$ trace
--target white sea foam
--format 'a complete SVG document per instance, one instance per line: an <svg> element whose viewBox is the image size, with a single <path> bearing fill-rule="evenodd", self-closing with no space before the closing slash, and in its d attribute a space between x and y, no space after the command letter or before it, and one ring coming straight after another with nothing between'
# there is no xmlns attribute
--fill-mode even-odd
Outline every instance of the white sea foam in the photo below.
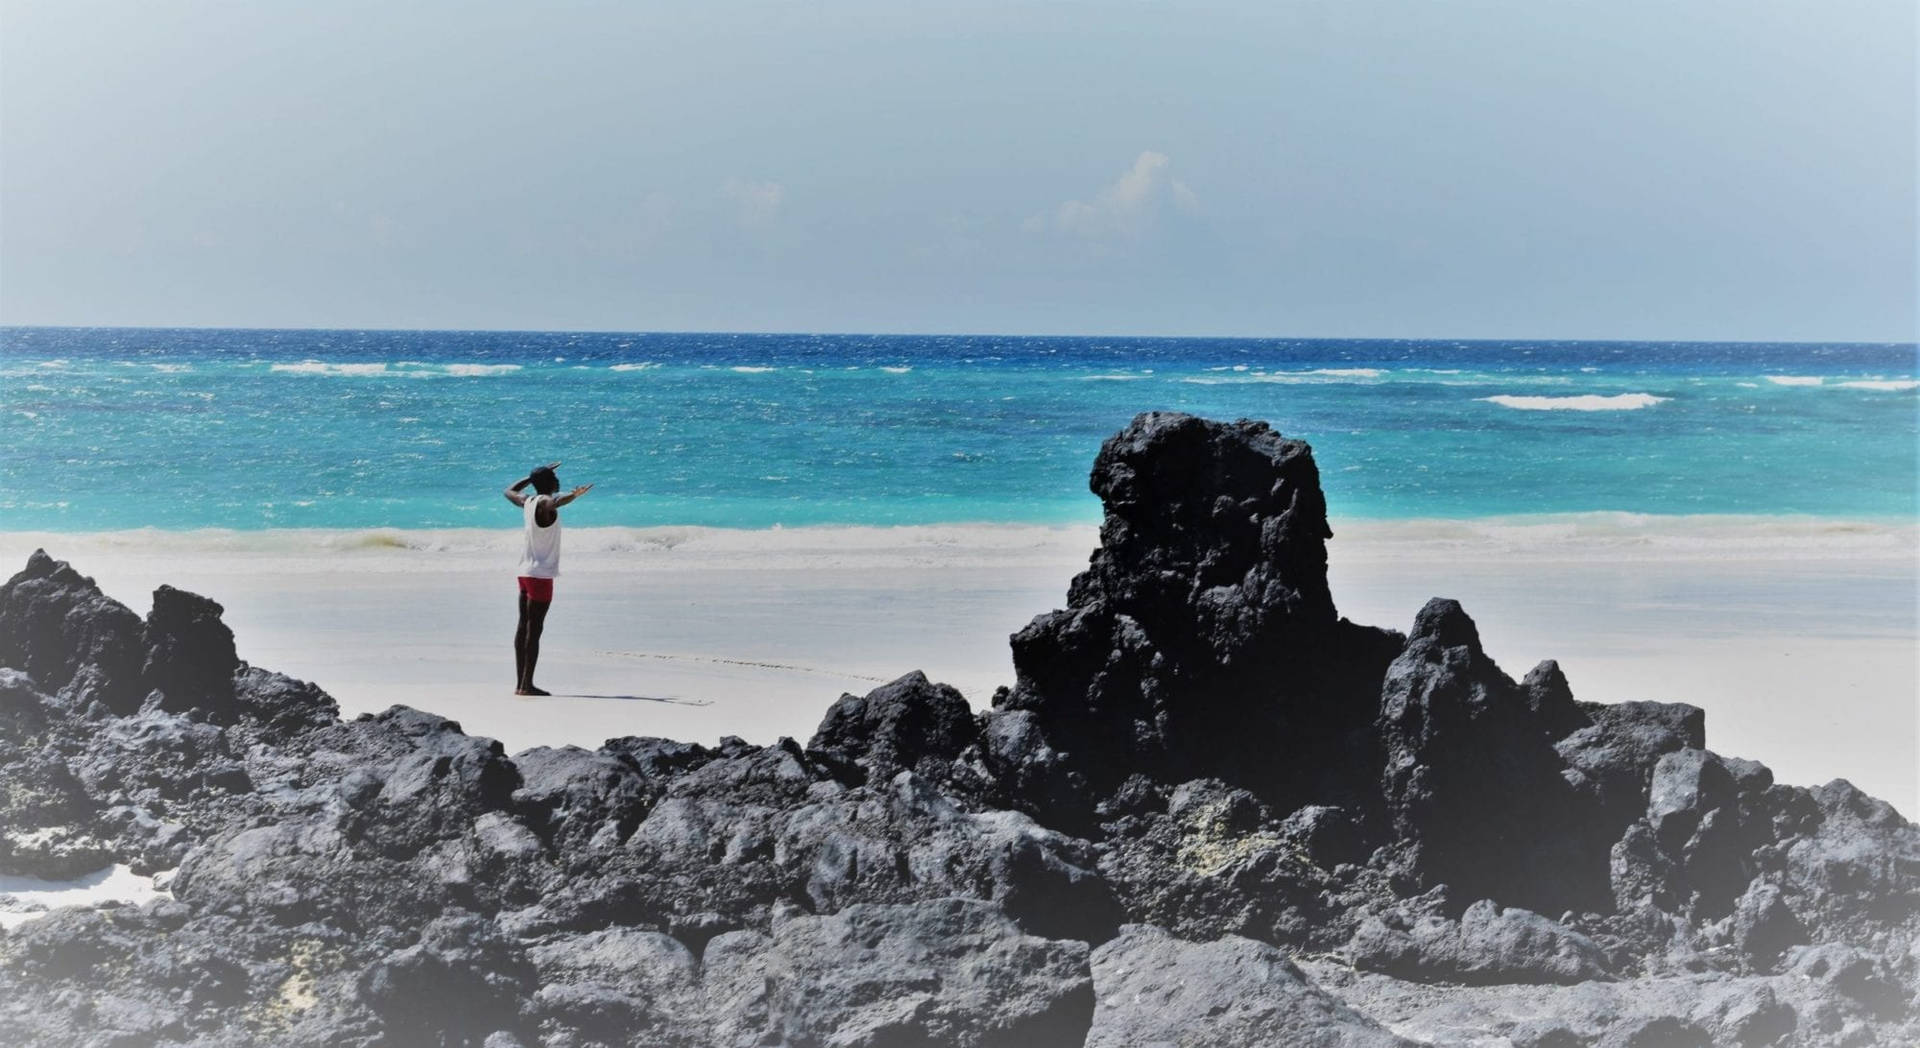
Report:
<svg viewBox="0 0 1920 1048"><path fill-rule="evenodd" d="M1824 382L1823 376L1773 375L1764 376L1767 381L1777 385L1786 386L1821 386Z"/></svg>
<svg viewBox="0 0 1920 1048"><path fill-rule="evenodd" d="M1920 388L1920 380L1908 379L1895 379L1893 380L1854 380L1837 383L1838 387L1882 391L1909 391Z"/></svg>
<svg viewBox="0 0 1920 1048"><path fill-rule="evenodd" d="M910 372L913 370L911 366L883 366L879 369L885 372L895 374L902 374Z"/></svg>
<svg viewBox="0 0 1920 1048"><path fill-rule="evenodd" d="M389 374L388 365L383 362L361 363L344 363L308 360L294 363L275 363L270 366L270 371L292 374L360 376L372 376Z"/></svg>
<svg viewBox="0 0 1920 1048"><path fill-rule="evenodd" d="M764 373L778 370L774 367L770 366L751 366L744 365L740 366L732 366L730 370L737 373L752 374Z"/></svg>
<svg viewBox="0 0 1920 1048"><path fill-rule="evenodd" d="M291 374L334 376L431 378L440 376L457 377L476 377L506 374L521 370L521 364L456 363L437 365L414 361L384 362L334 362L309 359L292 363L272 363L270 371Z"/></svg>
<svg viewBox="0 0 1920 1048"><path fill-rule="evenodd" d="M1132 381L1139 380L1148 376L1141 374L1111 373L1082 376L1083 381Z"/></svg>
<svg viewBox="0 0 1920 1048"><path fill-rule="evenodd" d="M660 366L657 362L647 361L645 362L624 363L612 365L610 370L617 372L630 372L656 369Z"/></svg>
<svg viewBox="0 0 1920 1048"><path fill-rule="evenodd" d="M1382 369L1364 368L1315 369L1302 371L1276 372L1254 371L1246 374L1244 366L1236 366L1232 376L1189 377L1181 380L1185 383L1207 385L1270 384L1290 385L1343 383L1358 380L1369 381L1387 376L1388 372Z"/></svg>
<svg viewBox="0 0 1920 1048"><path fill-rule="evenodd" d="M127 865L116 865L62 882L22 876L0 876L0 927L11 929L61 908L81 907L92 908L108 903L139 905L154 899L172 897L164 885L170 880L171 870L148 878L134 874Z"/></svg>
<svg viewBox="0 0 1920 1048"><path fill-rule="evenodd" d="M1565 410L1588 412L1644 409L1665 402L1671 398L1645 393L1628 393L1615 395L1532 396L1500 395L1478 398L1483 401L1518 410L1543 411Z"/></svg>
<svg viewBox="0 0 1920 1048"><path fill-rule="evenodd" d="M456 363L447 365L445 371L449 375L459 377L468 377L506 374L521 370L522 365L509 363L499 364Z"/></svg>

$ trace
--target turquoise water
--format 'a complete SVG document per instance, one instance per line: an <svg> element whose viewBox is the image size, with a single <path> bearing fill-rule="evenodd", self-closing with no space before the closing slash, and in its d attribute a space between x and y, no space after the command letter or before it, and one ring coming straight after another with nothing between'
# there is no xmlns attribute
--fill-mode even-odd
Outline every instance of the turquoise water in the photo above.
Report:
<svg viewBox="0 0 1920 1048"><path fill-rule="evenodd" d="M586 526L1096 522L1085 476L1101 441L1142 409L1177 409L1221 418L1258 417L1314 445L1334 517L1415 518L1607 511L1911 519L1916 516L1920 407L1913 345L1820 345L291 331L0 328L0 530L96 531L129 528L443 528L504 526L499 490L539 461L562 459L562 482L598 485L574 518Z"/></svg>

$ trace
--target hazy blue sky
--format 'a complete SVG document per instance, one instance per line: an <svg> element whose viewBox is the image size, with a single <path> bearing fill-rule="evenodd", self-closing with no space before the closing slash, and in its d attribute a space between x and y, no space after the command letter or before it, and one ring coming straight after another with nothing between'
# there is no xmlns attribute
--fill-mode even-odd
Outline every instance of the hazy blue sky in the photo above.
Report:
<svg viewBox="0 0 1920 1048"><path fill-rule="evenodd" d="M426 3L120 3L0 1L0 323L687 330L921 331L1503 337L1913 340L1916 333L1915 13L1911 0L1588 0L1137 2Z"/></svg>

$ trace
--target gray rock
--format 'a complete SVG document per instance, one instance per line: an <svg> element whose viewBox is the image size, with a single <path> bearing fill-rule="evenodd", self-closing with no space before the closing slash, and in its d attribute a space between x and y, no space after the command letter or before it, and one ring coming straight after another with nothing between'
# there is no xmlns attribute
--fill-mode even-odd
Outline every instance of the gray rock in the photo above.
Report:
<svg viewBox="0 0 1920 1048"><path fill-rule="evenodd" d="M1473 983L1574 983L1611 978L1604 953L1592 939L1543 916L1517 907L1502 908L1488 899L1470 905L1457 922L1436 915L1392 922L1375 916L1362 922L1347 947L1351 961L1357 967L1417 980L1446 980Z"/></svg>
<svg viewBox="0 0 1920 1048"><path fill-rule="evenodd" d="M541 1025L550 1035L563 1029L606 1043L644 1043L650 1045L701 1045L709 1043L704 1033L708 1018L698 959L681 942L663 933L628 927L613 927L583 934L560 936L526 951L538 972L540 987L532 1002Z"/></svg>
<svg viewBox="0 0 1920 1048"><path fill-rule="evenodd" d="M1144 1048L1175 1045L1206 1045L1210 1048L1260 1048L1280 1044L1305 1048L1400 1048L1414 1044L1396 1036L1313 983L1282 952L1268 945L1232 935L1206 943L1189 942L1150 925L1127 925L1118 937L1093 952L1092 969L1097 1007L1085 1043L1088 1048Z"/></svg>
<svg viewBox="0 0 1920 1048"><path fill-rule="evenodd" d="M1657 836L1669 851L1679 851L1696 830L1703 816L1712 811L1731 808L1737 803L1738 785L1717 756L1700 749L1687 748L1662 755L1655 764L1650 782L1647 818Z"/></svg>
<svg viewBox="0 0 1920 1048"><path fill-rule="evenodd" d="M1331 873L1313 863L1310 853L1254 795L1216 780L1195 780L1174 789L1165 813L1148 813L1133 820L1125 834L1109 839L1098 869L1119 895L1132 921L1156 924L1189 939L1206 940L1234 933L1270 942L1300 943L1325 948L1336 946L1344 924L1322 898L1335 885Z"/></svg>
<svg viewBox="0 0 1920 1048"><path fill-rule="evenodd" d="M556 748L543 747L520 752L512 757L522 781L511 800L560 850L569 852L602 851L616 848L626 840L665 790L665 781L644 775L634 764L604 751L590 752L571 746Z"/></svg>
<svg viewBox="0 0 1920 1048"><path fill-rule="evenodd" d="M1799 1020L1792 1007L1780 999L1772 987L1761 982L1744 981L1714 988L1706 993L1691 1017L1694 1022L1711 1033L1715 1042L1752 1048L1779 1043L1796 1029Z"/></svg>
<svg viewBox="0 0 1920 1048"><path fill-rule="evenodd" d="M858 904L831 916L793 915L775 919L770 938L724 935L710 943L704 960L709 995L725 1016L717 1020L715 1044L873 1046L916 1044L1010 1048L1083 1043L1094 1010L1094 997L1086 943L1027 937L991 903L952 898L905 905Z"/></svg>
<svg viewBox="0 0 1920 1048"><path fill-rule="evenodd" d="M1770 969L1788 948L1808 941L1808 930L1786 903L1784 895L1777 886L1756 879L1736 903L1732 920L1733 941L1751 965L1762 970Z"/></svg>
<svg viewBox="0 0 1920 1048"><path fill-rule="evenodd" d="M941 778L941 764L953 760L977 739L980 730L964 697L950 685L932 683L919 671L914 671L860 697L845 693L828 711L807 748L810 756L848 766L858 766L866 776L884 780L905 769Z"/></svg>
<svg viewBox="0 0 1920 1048"><path fill-rule="evenodd" d="M1628 1021L1609 1031L1598 1040L1596 1048L1714 1048L1711 1035L1697 1024L1674 1016Z"/></svg>
<svg viewBox="0 0 1920 1048"><path fill-rule="evenodd" d="M1662 755L1686 748L1705 748L1704 712L1697 707L1678 703L1630 702L1609 705L1583 704L1582 710L1591 722L1554 743L1566 766L1565 777L1575 788L1593 797L1600 804L1604 816L1616 824L1613 836L1644 813L1653 769Z"/></svg>

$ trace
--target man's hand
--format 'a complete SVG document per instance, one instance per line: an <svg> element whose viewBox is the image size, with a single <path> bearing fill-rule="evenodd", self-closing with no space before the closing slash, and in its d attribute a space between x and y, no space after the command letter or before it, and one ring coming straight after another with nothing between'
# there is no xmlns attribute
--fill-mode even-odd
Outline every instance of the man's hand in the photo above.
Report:
<svg viewBox="0 0 1920 1048"><path fill-rule="evenodd" d="M523 506L527 497L521 494L521 490L532 483L532 477L530 475L520 479L506 489L503 494L507 500L517 506ZM557 470L561 463L557 461L544 467L550 471ZM585 488L576 490L575 496L584 492Z"/></svg>
<svg viewBox="0 0 1920 1048"><path fill-rule="evenodd" d="M555 508L566 505L588 492L594 485L588 484L577 487L567 494L559 497L554 502Z"/></svg>

